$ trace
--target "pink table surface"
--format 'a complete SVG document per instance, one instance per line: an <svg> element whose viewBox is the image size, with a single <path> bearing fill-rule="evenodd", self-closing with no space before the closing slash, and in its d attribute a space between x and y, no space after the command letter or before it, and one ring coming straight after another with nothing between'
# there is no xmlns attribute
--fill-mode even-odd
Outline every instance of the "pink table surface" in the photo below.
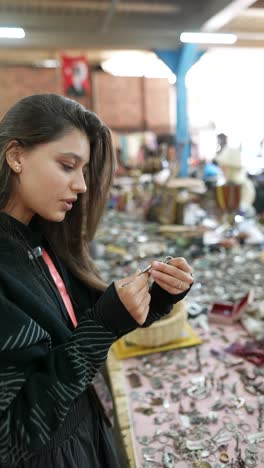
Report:
<svg viewBox="0 0 264 468"><path fill-rule="evenodd" d="M242 359L242 363L238 363L241 359L226 353L226 358L232 366L228 367L211 353L212 349L222 352L229 344L240 339L243 343L247 337L245 331L239 326L220 326L212 325L209 334L199 333L204 342L200 347L201 364L202 364L201 372L197 371L196 360L196 347L154 354L143 357L132 358L122 361L123 371L125 375L127 400L131 423L132 437L137 467L144 468L160 467L167 466L162 463L162 450L177 454L173 448L173 439L166 437L161 439L161 442L153 441L146 446L139 442L143 436L152 437L156 431L169 431L172 424L177 432L186 426L186 415L180 413L191 410L194 401L196 407L204 416L208 416L211 406L218 400L224 403L225 407L217 412L218 419L217 423L206 423L209 434L202 436L203 440L208 440L225 424L234 423L239 435L239 445L244 459L245 449L248 445L247 436L258 431L258 397L246 391L238 373L235 369L243 367L252 375L255 365ZM171 377L176 383L178 375L181 387L192 387L191 381L201 375L207 376L210 372L215 377L211 380L212 388L209 396L202 400L195 400L187 394L181 394L180 401L172 401L171 392L172 383L167 380ZM145 361L156 363L156 375L161 379L163 388L159 390L153 390L149 378L142 374L142 366ZM207 457L205 451L201 450L198 458L208 462L214 467L231 466L231 464L221 464L219 460L221 450L217 449L214 454ZM230 460L236 459L235 450L236 441L234 433L231 433L232 439L224 444ZM185 468L193 466L193 462L181 460L179 456L169 467ZM142 385L137 388L132 388L128 375L134 372L138 373ZM165 399L167 403L153 406L149 403L151 399L146 392L155 392L155 396ZM234 408L235 402L239 405L237 398L244 398L246 404L255 407L254 414L248 414L243 403L241 408ZM149 457L155 461L147 461L143 456L144 447L162 449ZM166 415L172 419L159 425L154 423L154 418L158 416L162 417ZM146 415L136 410L141 407L153 408L155 413L151 415ZM264 452L264 448L258 447L258 454L261 459ZM220 390L217 381L224 383L224 394ZM258 461L257 466L264 466L264 462ZM233 384L236 384L236 397L234 393Z"/></svg>

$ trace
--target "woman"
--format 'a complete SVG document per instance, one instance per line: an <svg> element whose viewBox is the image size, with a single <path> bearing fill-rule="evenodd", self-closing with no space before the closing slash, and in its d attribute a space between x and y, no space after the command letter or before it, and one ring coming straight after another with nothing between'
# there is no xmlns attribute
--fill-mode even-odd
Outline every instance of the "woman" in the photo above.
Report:
<svg viewBox="0 0 264 468"><path fill-rule="evenodd" d="M109 130L98 118L75 101L53 94L27 96L9 110L0 124L0 317L1 324L0 345L0 468L110 468L119 467L107 422L92 386L93 379L106 359L111 344L124 334L140 326L147 326L170 311L173 304L184 297L192 282L191 270L184 259L172 259L168 265L153 261L151 274L155 282L149 291L148 273L134 275L114 282L108 287L103 283L88 253L87 245L93 238L105 204L115 168L115 158Z"/></svg>

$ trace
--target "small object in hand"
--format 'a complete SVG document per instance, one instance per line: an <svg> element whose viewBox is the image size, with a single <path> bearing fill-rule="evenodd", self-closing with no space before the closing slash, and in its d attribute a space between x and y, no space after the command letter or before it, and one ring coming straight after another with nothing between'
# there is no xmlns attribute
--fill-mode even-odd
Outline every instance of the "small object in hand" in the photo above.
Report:
<svg viewBox="0 0 264 468"><path fill-rule="evenodd" d="M163 263L167 263L166 264L171 260L174 258L171 256L166 256L163 261Z"/></svg>
<svg viewBox="0 0 264 468"><path fill-rule="evenodd" d="M137 276L139 276L147 272L152 268L152 264L149 264L146 268L139 272ZM167 256L163 259L165 260L161 260L162 263L167 263L174 257L168 256ZM133 281L130 281L125 283L120 287L123 287L130 284Z"/></svg>
<svg viewBox="0 0 264 468"><path fill-rule="evenodd" d="M151 269L152 265L151 264L149 265L139 273L139 275L143 274L147 272Z"/></svg>
<svg viewBox="0 0 264 468"><path fill-rule="evenodd" d="M147 272L151 269L152 265L151 264L149 265L143 270L139 272L137 276L139 276ZM127 282L121 285L123 286L121 286L122 288L127 285L128 285L133 281L128 281L130 282Z"/></svg>

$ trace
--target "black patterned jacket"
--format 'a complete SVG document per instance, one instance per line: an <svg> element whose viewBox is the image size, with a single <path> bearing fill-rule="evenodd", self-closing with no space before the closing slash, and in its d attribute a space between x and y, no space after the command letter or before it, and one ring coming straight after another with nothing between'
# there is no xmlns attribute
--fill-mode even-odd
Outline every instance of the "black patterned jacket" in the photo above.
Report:
<svg viewBox="0 0 264 468"><path fill-rule="evenodd" d="M121 302L112 283L103 294L88 288L67 271L60 260L50 250L49 253L63 278L72 301L79 324L74 331L68 320L68 314L59 293L46 265L41 257L32 261L28 252L28 245L33 249L43 242L40 234L4 213L0 213L0 466L19 467L19 460L24 460L50 440L57 429L62 425L66 415L74 401L80 397L91 382L106 358L110 346L120 337L138 326ZM175 296L168 294L154 283L152 287L150 310L145 326L149 325L169 312L173 304L183 298L186 293ZM21 247L21 236L26 239L27 247Z"/></svg>

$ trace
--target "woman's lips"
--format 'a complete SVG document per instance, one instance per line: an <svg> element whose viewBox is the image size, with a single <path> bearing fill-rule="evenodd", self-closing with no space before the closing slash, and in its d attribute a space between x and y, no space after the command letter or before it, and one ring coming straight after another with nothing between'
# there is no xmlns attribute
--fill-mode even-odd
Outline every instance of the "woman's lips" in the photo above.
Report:
<svg viewBox="0 0 264 468"><path fill-rule="evenodd" d="M65 210L68 211L70 211L72 209L73 203L71 202L64 201Z"/></svg>

